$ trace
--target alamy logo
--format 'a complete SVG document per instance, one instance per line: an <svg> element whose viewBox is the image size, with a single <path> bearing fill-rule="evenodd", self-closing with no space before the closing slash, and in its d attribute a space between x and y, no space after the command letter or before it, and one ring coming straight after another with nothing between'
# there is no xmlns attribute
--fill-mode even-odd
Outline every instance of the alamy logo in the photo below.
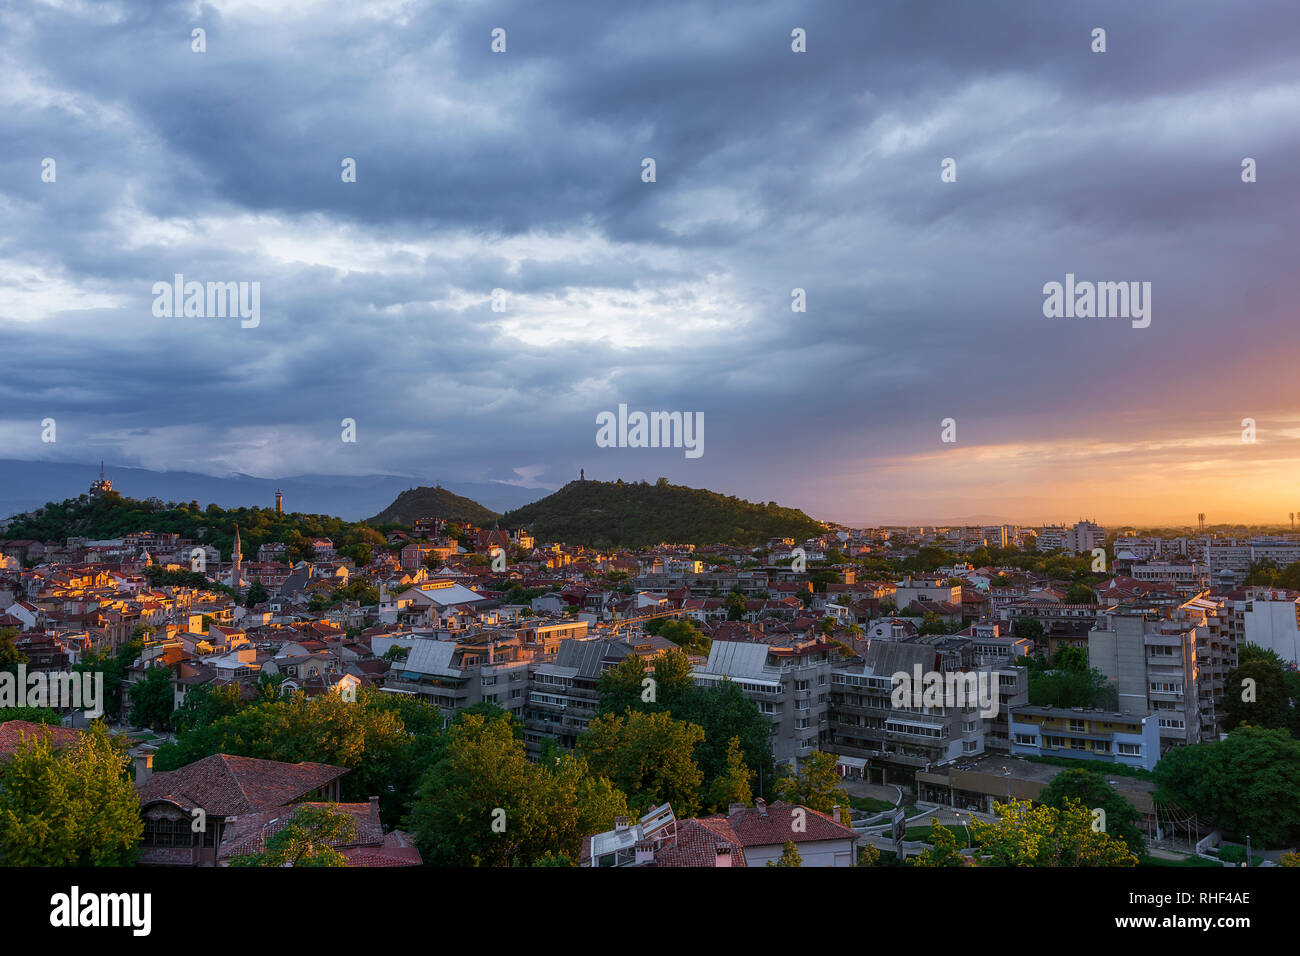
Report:
<svg viewBox="0 0 1300 956"><path fill-rule="evenodd" d="M1152 285L1151 281L1110 282L1075 281L1074 273L1067 273L1064 284L1055 281L1046 283L1042 290L1045 297L1042 314L1049 318L1129 318L1133 328L1147 328L1151 323Z"/></svg>
<svg viewBox="0 0 1300 956"><path fill-rule="evenodd" d="M88 718L94 719L103 715L103 672L37 672L28 674L25 664L19 663L15 673L0 671L0 708L23 707L83 710Z"/></svg>
<svg viewBox="0 0 1300 956"><path fill-rule="evenodd" d="M130 927L136 937L149 936L151 929L151 893L81 893L78 886L73 885L68 893L56 893L50 899L51 906L50 925L59 928L96 927Z"/></svg>
<svg viewBox="0 0 1300 956"><path fill-rule="evenodd" d="M891 702L895 708L978 708L981 718L993 718L999 713L998 672L976 671L922 672L921 665L915 664L911 674L901 671L892 674Z"/></svg>
<svg viewBox="0 0 1300 956"><path fill-rule="evenodd" d="M154 317L208 317L212 318L239 317L243 328L256 328L260 323L260 282L211 282L185 281L183 274L175 274L172 282L155 282L151 290L155 298L152 309Z"/></svg>
<svg viewBox="0 0 1300 956"><path fill-rule="evenodd" d="M595 423L599 426L596 436L597 447L660 448L685 448L685 458L700 458L703 453L704 412L647 412L639 411L628 412L626 404L619 404L617 414L605 410L597 414Z"/></svg>

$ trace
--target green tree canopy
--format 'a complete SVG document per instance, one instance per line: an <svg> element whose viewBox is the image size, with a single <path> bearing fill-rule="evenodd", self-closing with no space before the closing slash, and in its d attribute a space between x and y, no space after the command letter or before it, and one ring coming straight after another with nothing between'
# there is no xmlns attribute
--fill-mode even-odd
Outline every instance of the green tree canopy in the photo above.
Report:
<svg viewBox="0 0 1300 956"><path fill-rule="evenodd" d="M135 864L143 828L139 802L128 774L130 762L123 744L111 738L102 722L96 721L68 747L55 751L50 736L40 735L24 740L8 764L0 765L0 864L7 866L125 866Z"/></svg>

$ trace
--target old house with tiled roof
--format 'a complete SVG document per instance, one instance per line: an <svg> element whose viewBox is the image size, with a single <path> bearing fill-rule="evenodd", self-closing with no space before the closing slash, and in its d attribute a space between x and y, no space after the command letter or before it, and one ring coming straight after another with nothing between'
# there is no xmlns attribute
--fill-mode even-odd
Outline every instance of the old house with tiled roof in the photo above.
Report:
<svg viewBox="0 0 1300 956"><path fill-rule="evenodd" d="M244 815L278 810L312 800L337 802L339 779L348 772L346 768L320 763L291 763L223 754L216 754L172 771L153 773L151 768L152 754L136 757L137 790L145 826L139 864L165 866L214 866L227 824Z"/></svg>

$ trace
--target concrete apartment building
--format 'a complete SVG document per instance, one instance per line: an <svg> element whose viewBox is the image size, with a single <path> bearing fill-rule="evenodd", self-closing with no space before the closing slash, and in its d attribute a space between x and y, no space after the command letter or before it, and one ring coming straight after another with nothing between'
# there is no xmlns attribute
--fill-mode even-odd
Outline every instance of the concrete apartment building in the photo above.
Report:
<svg viewBox="0 0 1300 956"><path fill-rule="evenodd" d="M376 640L372 646L384 643L410 647L407 659L395 664L385 682L384 691L424 696L441 709L445 719L449 720L460 710L481 702L496 704L522 721L529 688L529 661L519 654L519 647L494 640L491 636L483 635L479 641L435 640L417 637ZM376 647L376 654L384 653Z"/></svg>
<svg viewBox="0 0 1300 956"><path fill-rule="evenodd" d="M1158 609L1132 602L1116 607L1101 616L1088 637L1089 665L1100 670L1118 690L1118 711L1127 714L1156 714L1162 748L1209 739L1214 727L1203 728L1201 713L1200 660L1198 656L1197 621L1183 615L1168 617Z"/></svg>
<svg viewBox="0 0 1300 956"><path fill-rule="evenodd" d="M618 666L625 658L637 652L636 645L625 641L564 639L554 660L534 664L524 717L526 747L531 756L537 756L544 740L553 739L563 748L572 749L596 712L599 704L598 685L601 674L607 669Z"/></svg>
<svg viewBox="0 0 1300 956"><path fill-rule="evenodd" d="M734 681L772 723L772 746L776 764L788 763L808 756L820 747L831 729L829 716L832 664L839 659L837 646L814 640L786 646L777 646L764 643L714 640L706 663L694 671L695 684L702 687L716 686L725 680Z"/></svg>
<svg viewBox="0 0 1300 956"><path fill-rule="evenodd" d="M1131 567L1129 574L1134 580L1147 584L1159 584L1172 585L1180 596L1191 597L1208 588L1210 584L1210 574L1207 567L1196 561L1184 562L1153 561L1143 564L1136 564Z"/></svg>
<svg viewBox="0 0 1300 956"><path fill-rule="evenodd" d="M1000 702L1003 691L997 667L976 665L973 644L969 639L940 634L904 641L871 641L862 662L843 662L833 669L831 688L831 728L825 749L840 756L840 763L874 780L874 770L880 769L882 783L892 779L909 781L917 770L984 753L986 722L976 707L895 706L893 701L894 673L913 674L918 665L922 673L985 672L987 680L998 682ZM1009 683L1006 688L1008 702L1017 701L1024 675L1007 666Z"/></svg>
<svg viewBox="0 0 1300 956"><path fill-rule="evenodd" d="M1162 753L1156 714L1130 714L1082 708L1061 708L1025 705L1014 709L1011 715L1011 754L1018 756L1039 756L1102 761L1153 770Z"/></svg>
<svg viewBox="0 0 1300 956"><path fill-rule="evenodd" d="M1246 599L1234 602L1235 630L1241 640L1275 652L1284 660L1300 665L1300 595L1276 588L1248 588Z"/></svg>
<svg viewBox="0 0 1300 956"><path fill-rule="evenodd" d="M948 603L960 606L962 599L962 589L960 585L949 586L945 580L914 578L909 576L896 585L894 599L896 608L905 610L913 601L920 601L936 603Z"/></svg>
<svg viewBox="0 0 1300 956"><path fill-rule="evenodd" d="M1078 553L1085 553L1105 546L1106 534L1105 529L1091 521L1081 520L1063 535L1061 547L1066 550ZM1040 542L1039 551L1043 550Z"/></svg>

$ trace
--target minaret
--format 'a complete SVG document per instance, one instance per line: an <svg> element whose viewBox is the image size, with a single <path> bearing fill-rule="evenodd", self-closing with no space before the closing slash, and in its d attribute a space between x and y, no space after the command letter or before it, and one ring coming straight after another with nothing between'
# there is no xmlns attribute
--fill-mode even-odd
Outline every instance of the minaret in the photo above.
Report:
<svg viewBox="0 0 1300 956"><path fill-rule="evenodd" d="M238 526L236 523L232 557L231 587L238 591L242 583L242 576L241 569L242 561L241 544Z"/></svg>

